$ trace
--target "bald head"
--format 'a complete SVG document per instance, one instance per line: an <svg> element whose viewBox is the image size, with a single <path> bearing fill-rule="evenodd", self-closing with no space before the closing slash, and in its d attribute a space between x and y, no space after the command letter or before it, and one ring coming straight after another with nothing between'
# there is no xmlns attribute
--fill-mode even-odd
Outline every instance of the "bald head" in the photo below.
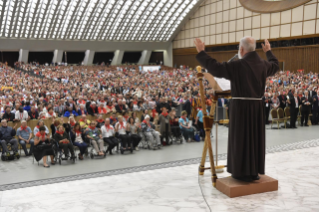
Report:
<svg viewBox="0 0 319 212"><path fill-rule="evenodd" d="M250 52L255 51L256 47L256 42L254 38L249 36L245 36L247 37L243 37L240 41L239 51L238 54L240 59L246 54Z"/></svg>

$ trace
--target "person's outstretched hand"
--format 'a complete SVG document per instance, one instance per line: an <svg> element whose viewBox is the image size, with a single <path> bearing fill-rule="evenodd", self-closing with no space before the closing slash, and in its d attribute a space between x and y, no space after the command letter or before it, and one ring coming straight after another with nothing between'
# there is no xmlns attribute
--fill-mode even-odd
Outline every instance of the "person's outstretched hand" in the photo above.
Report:
<svg viewBox="0 0 319 212"><path fill-rule="evenodd" d="M265 44L261 43L263 44L261 44L264 52L266 53L266 52L271 50L271 47L269 42L266 38L265 40Z"/></svg>
<svg viewBox="0 0 319 212"><path fill-rule="evenodd" d="M200 40L202 39L196 38L194 41L194 43L198 52L198 53L202 51L205 51L205 43Z"/></svg>

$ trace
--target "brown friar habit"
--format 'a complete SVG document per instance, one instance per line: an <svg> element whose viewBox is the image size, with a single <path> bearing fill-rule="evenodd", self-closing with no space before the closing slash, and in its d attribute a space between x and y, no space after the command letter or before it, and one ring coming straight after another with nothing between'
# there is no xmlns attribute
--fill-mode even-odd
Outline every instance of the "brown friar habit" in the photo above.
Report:
<svg viewBox="0 0 319 212"><path fill-rule="evenodd" d="M265 173L265 114L262 100L243 100L233 99L230 108L228 146L227 171L236 177L254 176ZM200 64L207 69L209 73L218 78L225 78L231 81L231 93L232 97L262 98L265 90L266 78L276 73L279 69L278 61L271 51L266 52L268 61L263 60L255 51L245 54L242 59L228 63L219 63L203 51L196 56Z"/></svg>

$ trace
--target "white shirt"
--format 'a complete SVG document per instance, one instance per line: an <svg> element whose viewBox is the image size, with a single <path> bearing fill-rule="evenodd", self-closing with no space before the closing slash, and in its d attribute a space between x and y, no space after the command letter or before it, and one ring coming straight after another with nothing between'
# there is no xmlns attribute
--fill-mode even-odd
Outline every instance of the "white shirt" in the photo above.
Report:
<svg viewBox="0 0 319 212"><path fill-rule="evenodd" d="M123 127L121 127L119 122L116 123L115 127L119 126L118 127L118 133L122 135L125 135L126 133L126 122L123 121Z"/></svg>
<svg viewBox="0 0 319 212"><path fill-rule="evenodd" d="M298 101L297 97L294 97L295 101L295 108L298 108L299 107L298 102Z"/></svg>
<svg viewBox="0 0 319 212"><path fill-rule="evenodd" d="M57 117L55 113L54 111L52 116L48 113L46 113L46 117L49 118L53 117Z"/></svg>
<svg viewBox="0 0 319 212"><path fill-rule="evenodd" d="M101 128L102 136L104 138L106 138L111 137L115 134L114 129L112 125L110 125L108 126L112 129L107 129L104 124Z"/></svg>
<svg viewBox="0 0 319 212"><path fill-rule="evenodd" d="M18 110L15 114L15 119L20 120L20 121L23 120L27 120L28 119L28 115L27 111L24 110L23 113L20 114L20 113Z"/></svg>

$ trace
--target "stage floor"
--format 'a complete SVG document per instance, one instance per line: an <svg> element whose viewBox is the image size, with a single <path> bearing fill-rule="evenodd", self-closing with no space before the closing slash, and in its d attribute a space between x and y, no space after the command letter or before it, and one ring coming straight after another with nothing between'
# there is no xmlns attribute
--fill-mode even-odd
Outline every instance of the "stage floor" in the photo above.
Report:
<svg viewBox="0 0 319 212"><path fill-rule="evenodd" d="M201 212L216 211L220 212L271 211L319 211L319 160L319 139L285 145L281 145L271 149L272 153L266 154L266 171L267 175L279 180L279 187L278 191L239 197L231 199L212 187L210 172L208 171L202 176L197 176L198 164L193 164L124 174L79 180L65 179L70 181L10 190L0 191L0 211L20 212L75 211L81 212L87 211L98 212L102 211L133 212ZM225 172L217 176L224 177L229 175ZM220 161L221 165L227 161Z"/></svg>
<svg viewBox="0 0 319 212"><path fill-rule="evenodd" d="M128 153L124 155L119 154L115 154L111 156L108 155L106 159L94 159L86 158L82 161L78 161L74 164L63 161L61 166L57 164L48 169L42 167L42 160L39 167L36 163L32 164L32 157L26 158L23 156L18 160L7 162L0 161L0 171L1 175L0 182L0 190L6 190L1 186L30 181L37 181L47 179L52 179L70 176L86 175L87 177L111 175L115 173L121 173L123 169L131 168L131 171L135 171L136 167L139 169L144 166L152 165L153 169L171 162L176 165L193 163L196 160L201 156L203 148L203 142L196 142L194 143L186 143L178 145L173 145L168 147L164 147L160 150L144 150L136 151L132 154ZM270 125L266 127L266 145L268 149L278 145L286 144L318 138L318 132L319 126L303 127L298 127L298 129L269 129ZM227 148L228 128L223 126L219 126L218 143L218 154L221 159L226 158ZM214 129L213 148L215 153L215 127Z"/></svg>

